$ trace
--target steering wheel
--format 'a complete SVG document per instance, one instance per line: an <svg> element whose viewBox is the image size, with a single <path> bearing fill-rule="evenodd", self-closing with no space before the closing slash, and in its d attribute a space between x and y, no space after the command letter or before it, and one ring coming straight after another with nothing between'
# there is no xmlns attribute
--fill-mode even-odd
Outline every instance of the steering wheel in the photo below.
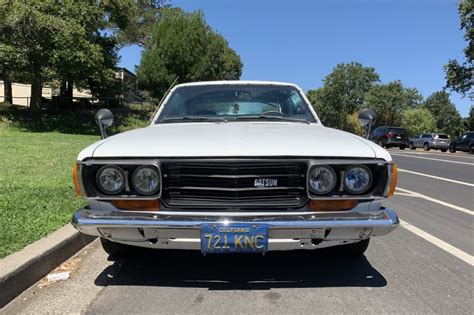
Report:
<svg viewBox="0 0 474 315"><path fill-rule="evenodd" d="M281 116L285 115L282 112L274 110L270 110L268 111L262 112L261 115L273 114L277 114Z"/></svg>

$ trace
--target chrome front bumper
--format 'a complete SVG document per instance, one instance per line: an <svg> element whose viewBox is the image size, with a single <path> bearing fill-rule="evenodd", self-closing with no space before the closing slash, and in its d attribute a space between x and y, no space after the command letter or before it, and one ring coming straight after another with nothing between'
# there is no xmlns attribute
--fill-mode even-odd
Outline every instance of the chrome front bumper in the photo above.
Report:
<svg viewBox="0 0 474 315"><path fill-rule="evenodd" d="M269 239L268 250L314 249L339 245L356 242L374 236L386 235L399 225L399 218L393 210L386 208L382 208L376 214L352 212L326 213L303 212L295 213L244 213L240 212L230 213L225 212L219 213L140 212L132 211L98 211L87 209L80 209L74 215L72 221L73 226L81 232L85 234L102 237L120 243L144 247L168 249L200 250L200 230L202 224L211 224L246 223L265 224L269 226Z"/></svg>

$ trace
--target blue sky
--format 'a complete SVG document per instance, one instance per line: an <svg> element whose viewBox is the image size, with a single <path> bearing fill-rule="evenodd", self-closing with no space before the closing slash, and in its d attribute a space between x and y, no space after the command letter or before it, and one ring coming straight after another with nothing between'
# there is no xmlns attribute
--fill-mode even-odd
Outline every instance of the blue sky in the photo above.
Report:
<svg viewBox="0 0 474 315"><path fill-rule="evenodd" d="M181 7L187 11L202 10L209 25L227 39L230 45L241 57L244 67L241 79L281 81L296 83L306 91L321 86L323 79L337 63L356 61L375 68L384 83L394 80L400 80L408 87L416 87L425 98L445 85L443 66L450 59L456 58L462 60L464 46L463 34L459 29L458 0L322 0L318 1L304 0L240 0L236 1L224 0L174 0L171 5ZM133 71L140 62L141 51L139 47L129 46L120 51L121 65ZM467 116L471 103L469 99L452 92L450 97L463 117Z"/></svg>

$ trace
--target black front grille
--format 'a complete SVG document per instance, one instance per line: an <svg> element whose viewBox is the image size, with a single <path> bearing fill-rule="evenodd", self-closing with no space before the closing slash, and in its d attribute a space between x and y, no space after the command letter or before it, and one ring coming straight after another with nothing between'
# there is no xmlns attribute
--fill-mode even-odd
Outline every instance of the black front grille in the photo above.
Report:
<svg viewBox="0 0 474 315"><path fill-rule="evenodd" d="M164 162L161 167L163 178L163 191L162 200L168 207L229 207L233 208L240 207L286 207L295 208L301 206L306 200L306 172L307 166L305 162L241 161L222 161L190 161Z"/></svg>

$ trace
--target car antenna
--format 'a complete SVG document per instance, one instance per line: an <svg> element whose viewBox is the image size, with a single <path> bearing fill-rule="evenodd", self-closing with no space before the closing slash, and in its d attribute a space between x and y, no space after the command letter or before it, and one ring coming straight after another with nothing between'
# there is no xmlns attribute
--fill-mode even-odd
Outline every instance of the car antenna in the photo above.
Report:
<svg viewBox="0 0 474 315"><path fill-rule="evenodd" d="M175 80L174 80L166 91L163 95L163 96L158 104L151 117L150 122L153 122L153 120L157 112L161 106L164 101L166 97L170 91L176 84L179 78L179 76L176 76Z"/></svg>

